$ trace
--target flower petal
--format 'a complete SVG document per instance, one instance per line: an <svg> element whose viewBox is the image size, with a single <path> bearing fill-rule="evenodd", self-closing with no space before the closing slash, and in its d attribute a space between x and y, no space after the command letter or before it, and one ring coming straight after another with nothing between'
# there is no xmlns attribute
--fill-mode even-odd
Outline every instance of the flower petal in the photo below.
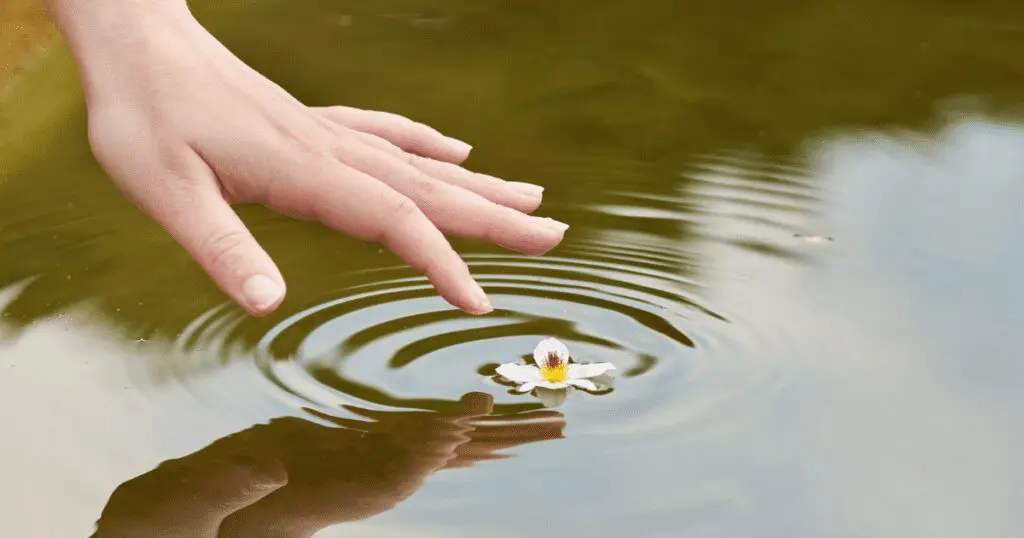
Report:
<svg viewBox="0 0 1024 538"><path fill-rule="evenodd" d="M553 390L559 390L568 388L570 385L564 382L552 382L545 380L543 380L536 383L536 386Z"/></svg>
<svg viewBox="0 0 1024 538"><path fill-rule="evenodd" d="M536 384L545 380L540 374L540 370L536 367L531 365L512 363L507 363L499 366L496 370L497 373L510 381L517 383L531 383Z"/></svg>
<svg viewBox="0 0 1024 538"><path fill-rule="evenodd" d="M602 374L588 379L596 385L598 386L598 390L603 390L613 387L615 378L610 375L606 374Z"/></svg>
<svg viewBox="0 0 1024 538"><path fill-rule="evenodd" d="M569 364L569 377L573 379L589 378L601 375L608 371L616 369L614 365L605 361L604 363L582 364Z"/></svg>
<svg viewBox="0 0 1024 538"><path fill-rule="evenodd" d="M598 387L591 381L587 379L571 379L567 382L572 385L582 389L593 391L598 390Z"/></svg>
<svg viewBox="0 0 1024 538"><path fill-rule="evenodd" d="M537 386L531 382L527 382L515 388L516 392L525 393L529 392Z"/></svg>
<svg viewBox="0 0 1024 538"><path fill-rule="evenodd" d="M538 387L536 392L537 396L545 407L551 408L560 406L565 400L569 391L566 389L555 390Z"/></svg>
<svg viewBox="0 0 1024 538"><path fill-rule="evenodd" d="M534 351L533 356L535 361L538 366L544 365L551 355L557 357L560 363L568 362L569 354L567 347L561 342L554 338L546 338L538 343Z"/></svg>

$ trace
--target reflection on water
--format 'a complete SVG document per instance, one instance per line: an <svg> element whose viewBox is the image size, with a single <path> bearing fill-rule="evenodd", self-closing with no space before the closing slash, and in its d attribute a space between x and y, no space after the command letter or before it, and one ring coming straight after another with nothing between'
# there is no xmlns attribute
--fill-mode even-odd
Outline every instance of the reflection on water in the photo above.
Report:
<svg viewBox="0 0 1024 538"><path fill-rule="evenodd" d="M490 417L491 399L484 393L467 394L452 413L400 412L377 412L345 406L364 420L324 417L335 428L292 417L279 418L220 439L194 453L168 462L117 487L99 519L97 537L146 537L161 538L216 536L309 536L333 524L364 519L390 509L420 489L426 478L438 470L466 467L475 462L499 457L493 452L522 444L559 438L564 425L558 413L547 411L523 414L499 422Z"/></svg>
<svg viewBox="0 0 1024 538"><path fill-rule="evenodd" d="M493 315L472 318L454 310L387 252L251 207L241 212L288 279L290 296L277 314L256 320L233 308L168 236L133 210L100 173L85 148L83 113L38 116L25 132L46 134L44 149L0 138L0 283L5 289L0 372L2 444L0 503L6 536L84 536L98 527L98 536L159 536L201 523L208 534L259 536L252 528L274 528L289 536L487 536L519 534L694 536L1019 536L1023 530L1023 374L1015 336L1022 319L1024 128L996 113L1024 102L1024 83L1015 53L1024 43L1020 4L992 3L984 9L941 2L763 4L721 2L699 9L653 0L634 4L417 2L195 3L204 21L247 60L310 103L342 103L404 112L477 144L470 167L548 186L543 212L573 225L565 243L545 257L529 258L463 241L457 245L496 305ZM581 360L613 362L619 375L613 392L568 400L556 414L488 379L494 365L522 358L544 335L560 338ZM53 109L50 96L14 89L0 119ZM39 68L65 83L66 62L57 53ZM944 101L964 94L981 96L975 101Z"/></svg>

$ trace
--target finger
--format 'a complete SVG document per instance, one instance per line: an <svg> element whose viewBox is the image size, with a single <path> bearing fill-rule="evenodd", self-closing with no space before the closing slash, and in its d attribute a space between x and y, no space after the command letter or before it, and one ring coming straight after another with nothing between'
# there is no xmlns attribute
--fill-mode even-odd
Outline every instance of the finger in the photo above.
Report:
<svg viewBox="0 0 1024 538"><path fill-rule="evenodd" d="M499 447L513 446L533 442L562 438L566 423L562 421L542 421L544 422L517 423L502 425L491 425L477 428L472 432L471 437L474 443L478 443L484 446Z"/></svg>
<svg viewBox="0 0 1024 538"><path fill-rule="evenodd" d="M477 391L473 391L465 394L460 398L458 407L452 414L462 419L474 417L485 416L493 412L493 397L489 394Z"/></svg>
<svg viewBox="0 0 1024 538"><path fill-rule="evenodd" d="M370 409L348 404L341 406L346 410L372 420L384 422L400 417L418 420L436 420L461 421L467 419L476 419L488 416L493 410L493 395L477 391L464 394L454 407L444 412L432 411L417 411L399 412L387 410ZM340 420L334 417L329 417L320 413L315 413L332 421ZM366 422L358 421L342 424L347 425L353 423L365 426Z"/></svg>
<svg viewBox="0 0 1024 538"><path fill-rule="evenodd" d="M558 411L549 409L541 409L537 410L518 413L513 417L516 424L537 421L543 419L552 419L556 421L564 422L564 414ZM497 423L504 424L510 422L510 418L502 415L491 415L479 417L473 420L474 424L485 426L489 423Z"/></svg>
<svg viewBox="0 0 1024 538"><path fill-rule="evenodd" d="M426 125L397 114L340 106L313 109L324 117L354 130L372 134L384 139L405 151L425 157L453 163L461 163L467 158L472 148L465 142L446 136Z"/></svg>
<svg viewBox="0 0 1024 538"><path fill-rule="evenodd" d="M512 457L511 455L501 454L466 454L463 447L467 447L469 443L461 445L455 451L455 455L447 461L445 465L441 470L454 470L468 468L481 462L486 461L504 459L508 459Z"/></svg>
<svg viewBox="0 0 1024 538"><path fill-rule="evenodd" d="M414 268L423 272L442 297L456 307L473 314L483 314L493 310L486 295L472 277L466 264L453 249L445 237L410 199L370 176L344 165L328 154L299 158L291 164L280 158L280 175L292 181L277 181L278 186L267 201L273 206L291 212L308 213L330 227L359 239L379 242Z"/></svg>
<svg viewBox="0 0 1024 538"><path fill-rule="evenodd" d="M531 255L543 254L556 246L562 239L568 225L549 219L536 217L496 204L473 192L435 179L407 163L369 146L349 145L335 150L339 159L354 168L379 179L412 200L440 230L447 234L469 239L482 240Z"/></svg>
<svg viewBox="0 0 1024 538"><path fill-rule="evenodd" d="M491 176L470 171L459 165L423 157L409 153L382 138L364 132L350 131L362 142L407 162L429 176L476 193L495 203L526 213L533 213L542 203L543 187L529 183L508 181Z"/></svg>
<svg viewBox="0 0 1024 538"><path fill-rule="evenodd" d="M444 468L449 469L468 467L483 461L510 457L497 452L522 445L564 438L565 421L521 422L516 421L499 426L495 424L477 428L469 432L470 441L459 446L455 451L456 457L450 460ZM508 421L509 417L494 417ZM473 424L478 425L480 421L474 420Z"/></svg>
<svg viewBox="0 0 1024 538"><path fill-rule="evenodd" d="M207 178L168 179L164 185L180 185L156 196L150 196L155 202L150 203L147 213L167 230L205 270L220 288L251 314L259 316L273 311L283 300L285 293L284 280L274 262L258 243L222 195L211 172L206 168Z"/></svg>

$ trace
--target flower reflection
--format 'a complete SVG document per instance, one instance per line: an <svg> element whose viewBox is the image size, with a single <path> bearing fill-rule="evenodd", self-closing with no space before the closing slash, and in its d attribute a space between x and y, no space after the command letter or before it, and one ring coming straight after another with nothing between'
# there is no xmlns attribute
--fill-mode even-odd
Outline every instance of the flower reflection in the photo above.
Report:
<svg viewBox="0 0 1024 538"><path fill-rule="evenodd" d="M613 364L605 362L601 363L581 364L572 361L566 345L554 338L547 338L538 343L533 353L534 364L508 363L498 366L496 372L503 378L517 385L516 391L524 393L533 391L546 407L556 407L563 403L570 389L575 388L591 391L596 391L610 386L612 378L606 373L616 368Z"/></svg>

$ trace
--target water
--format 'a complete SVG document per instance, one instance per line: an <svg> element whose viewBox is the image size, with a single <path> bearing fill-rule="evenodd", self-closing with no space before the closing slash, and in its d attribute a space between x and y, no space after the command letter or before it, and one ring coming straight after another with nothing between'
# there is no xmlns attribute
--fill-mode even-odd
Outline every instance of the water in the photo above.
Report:
<svg viewBox="0 0 1024 538"><path fill-rule="evenodd" d="M529 258L473 243L456 243L497 307L491 316L473 317L454 311L390 253L257 208L241 213L286 275L290 295L278 314L249 319L225 300L179 248L123 200L89 158L79 97L64 51L54 50L21 76L0 105L0 231L4 348L0 348L1 506L4 536L89 536L98 518L104 536L258 536L274 528L277 536L730 536L1013 537L1024 533L1023 374L1018 346L1024 263L1024 127L1016 108L1024 101L1024 8L1010 2L979 6L906 0L882 3L632 3L328 2L194 3L202 21L244 59L310 104L340 103L407 114L475 144L471 168L548 187L541 213L573 225L564 243L545 257ZM617 364L615 388L599 395L576 392L554 410L496 384L487 375L497 363L518 360L546 335L561 338L578 358Z"/></svg>

